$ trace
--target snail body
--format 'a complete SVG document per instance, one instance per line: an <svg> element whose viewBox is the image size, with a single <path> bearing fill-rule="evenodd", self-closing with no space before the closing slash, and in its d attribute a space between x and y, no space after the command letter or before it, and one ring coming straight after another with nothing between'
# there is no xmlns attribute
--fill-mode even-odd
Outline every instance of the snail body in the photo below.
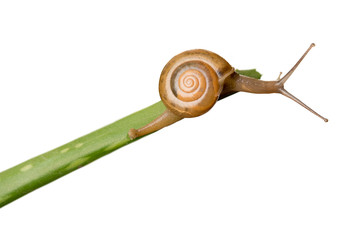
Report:
<svg viewBox="0 0 348 240"><path fill-rule="evenodd" d="M290 71L282 78L278 77L277 81L264 81L238 74L232 66L223 58L215 53L205 50L199 49L186 51L173 57L164 67L161 74L159 84L159 92L162 101L167 108L163 114L153 121L140 129L130 129L128 134L131 140L151 133L185 118L197 117L205 113L211 109L217 101L238 91L254 93L279 93L295 101L327 122L328 120L321 116L284 89L284 84L295 70L300 63L314 45L312 43L307 50Z"/></svg>

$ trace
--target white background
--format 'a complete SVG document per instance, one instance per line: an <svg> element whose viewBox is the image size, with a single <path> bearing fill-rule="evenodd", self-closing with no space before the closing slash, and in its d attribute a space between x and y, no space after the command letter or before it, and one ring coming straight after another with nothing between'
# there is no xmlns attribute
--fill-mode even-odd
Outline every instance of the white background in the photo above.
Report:
<svg viewBox="0 0 348 240"><path fill-rule="evenodd" d="M208 113L198 118L185 120L117 151L0 209L0 239L235 239L348 239L348 225L347 100L347 25L348 19L344 1L162 1L71 1L0 1L0 145L1 150L0 171L54 148L154 103L159 100L157 88L160 71L170 58L186 49L203 48L216 52L239 69L257 68L263 75L263 79L274 80L280 71L287 72L313 41L317 44L287 83L285 88L330 120L327 124L284 96L276 95L258 95L239 93L220 102Z"/></svg>

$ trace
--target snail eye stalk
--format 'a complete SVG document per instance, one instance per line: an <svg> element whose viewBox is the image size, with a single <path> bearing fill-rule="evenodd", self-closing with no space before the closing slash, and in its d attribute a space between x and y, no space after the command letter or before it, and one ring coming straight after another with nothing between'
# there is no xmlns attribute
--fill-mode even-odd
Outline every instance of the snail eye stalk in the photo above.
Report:
<svg viewBox="0 0 348 240"><path fill-rule="evenodd" d="M307 54L315 45L313 42L310 46L298 61L286 75L282 78L281 79L279 74L278 81L275 83L278 85L278 89L279 93L291 99L296 102L309 111L316 115L322 119L326 122L328 122L328 119L322 116L309 107L300 100L286 90L285 91L284 85L285 83L296 69L305 57Z"/></svg>

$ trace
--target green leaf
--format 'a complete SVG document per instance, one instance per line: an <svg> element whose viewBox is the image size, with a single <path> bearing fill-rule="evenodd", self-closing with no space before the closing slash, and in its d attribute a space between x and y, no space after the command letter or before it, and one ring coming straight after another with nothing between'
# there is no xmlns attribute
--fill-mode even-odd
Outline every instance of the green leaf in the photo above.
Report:
<svg viewBox="0 0 348 240"><path fill-rule="evenodd" d="M255 69L241 70L236 69L235 71L239 74L242 75L258 79L260 79L262 75Z"/></svg>
<svg viewBox="0 0 348 240"><path fill-rule="evenodd" d="M40 155L2 172L0 172L0 208L5 205L32 191L90 163L95 160L132 142L128 136L128 131L132 128L139 128L149 123L163 113L166 108L161 101L144 109L132 114L113 123L50 151ZM240 74L256 78L260 78L261 74L254 69L248 70L235 70Z"/></svg>

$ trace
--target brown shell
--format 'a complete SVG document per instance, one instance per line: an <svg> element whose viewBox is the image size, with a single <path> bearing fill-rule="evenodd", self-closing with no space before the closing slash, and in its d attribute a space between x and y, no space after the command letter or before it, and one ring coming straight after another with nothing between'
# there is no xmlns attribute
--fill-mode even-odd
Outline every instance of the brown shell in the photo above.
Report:
<svg viewBox="0 0 348 240"><path fill-rule="evenodd" d="M218 98L222 89L225 78L234 72L234 68L224 59L215 53L205 50L198 49L196 50L189 50L175 56L165 66L161 74L159 85L159 90L161 98L166 107L176 114L182 117L194 117L199 116L207 112L214 105Z"/></svg>

